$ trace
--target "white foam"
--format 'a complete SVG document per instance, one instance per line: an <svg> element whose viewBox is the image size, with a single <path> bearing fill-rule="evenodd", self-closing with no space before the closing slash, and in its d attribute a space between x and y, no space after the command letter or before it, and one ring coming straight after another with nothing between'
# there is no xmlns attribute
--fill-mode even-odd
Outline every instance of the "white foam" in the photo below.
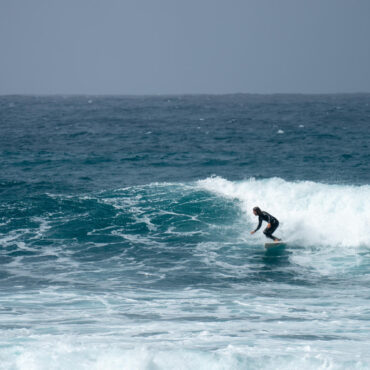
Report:
<svg viewBox="0 0 370 370"><path fill-rule="evenodd" d="M306 295L313 292L310 288L299 287L300 294L307 288L305 299L299 301L295 298L271 299L271 295L255 296L249 287L247 292L227 291L225 295L218 290L213 292L189 287L185 290L165 291L126 289L96 293L49 288L33 294L26 292L17 292L0 297L0 307L9 307L9 297L14 311L2 311L0 323L10 328L2 331L0 342L0 367L6 369L208 369L244 369L248 368L269 369L326 369L367 368L370 363L366 321L353 319L367 315L367 291L357 305L339 295L325 299ZM265 291L268 286L272 291L285 286L269 282L264 286L258 285L256 289ZM325 340L325 336L333 336L332 340Z"/></svg>
<svg viewBox="0 0 370 370"><path fill-rule="evenodd" d="M284 239L301 246L363 247L361 246L370 246L370 234L368 230L370 222L370 186L331 185L308 181L290 182L277 178L262 180L251 179L239 182L234 182L218 177L212 177L198 182L198 186L226 197L240 200L242 209L250 226L254 228L258 220L252 213L253 206L258 206L278 218L280 222L279 235Z"/></svg>
<svg viewBox="0 0 370 370"><path fill-rule="evenodd" d="M5 368L22 369L91 369L102 370L129 369L138 370L161 369L165 370L174 369L184 370L197 369L213 369L217 370L226 369L244 369L248 368L269 369L345 369L349 367L354 368L367 368L368 363L366 358L361 358L354 350L350 359L334 351L320 350L319 346L313 347L308 345L288 346L284 349L279 345L278 350L271 346L238 346L230 345L218 350L190 350L181 348L169 350L140 346L130 349L122 347L114 343L103 345L85 340L77 343L73 338L64 337L59 341L52 337L47 338L39 338L34 345L30 344L25 348L18 347L16 351L8 350L3 350L4 356L2 364ZM202 335L207 336L208 332L203 330Z"/></svg>

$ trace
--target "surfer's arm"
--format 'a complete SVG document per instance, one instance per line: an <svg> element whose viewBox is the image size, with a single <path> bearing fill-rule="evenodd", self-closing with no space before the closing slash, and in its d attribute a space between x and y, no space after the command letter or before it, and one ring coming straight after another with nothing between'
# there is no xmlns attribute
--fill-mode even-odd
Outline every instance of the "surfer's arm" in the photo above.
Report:
<svg viewBox="0 0 370 370"><path fill-rule="evenodd" d="M254 233L260 229L262 223L262 219L263 218L259 217L259 222L257 227L254 231L253 233Z"/></svg>

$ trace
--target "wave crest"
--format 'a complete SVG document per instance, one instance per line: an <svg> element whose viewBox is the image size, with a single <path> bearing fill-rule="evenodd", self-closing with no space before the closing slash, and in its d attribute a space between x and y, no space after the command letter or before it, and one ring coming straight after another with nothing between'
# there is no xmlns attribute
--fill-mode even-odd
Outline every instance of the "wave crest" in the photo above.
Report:
<svg viewBox="0 0 370 370"><path fill-rule="evenodd" d="M367 228L370 223L370 186L333 185L313 182L309 181L289 182L279 178L273 178L261 180L251 179L238 182L232 182L220 177L213 177L198 181L197 185L201 188L221 195L230 198L238 199L249 223L256 224L256 219L252 212L252 208L257 205L262 209L267 211L278 218L280 222L279 234L285 239L302 246L314 245L318 246L355 247L370 245L370 236Z"/></svg>

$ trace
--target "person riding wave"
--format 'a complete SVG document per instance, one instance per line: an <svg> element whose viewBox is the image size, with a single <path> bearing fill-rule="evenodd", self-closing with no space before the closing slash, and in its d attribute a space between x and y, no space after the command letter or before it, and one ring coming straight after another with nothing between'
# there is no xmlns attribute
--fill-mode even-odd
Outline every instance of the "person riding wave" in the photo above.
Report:
<svg viewBox="0 0 370 370"><path fill-rule="evenodd" d="M259 218L259 222L257 228L253 231L251 231L251 234L254 234L261 227L262 221L265 221L269 223L263 232L267 238L273 239L276 243L277 242L282 240L272 235L274 231L278 228L279 224L279 221L274 217L268 213L264 211L263 211L258 207L254 207L253 210L254 215L258 216Z"/></svg>

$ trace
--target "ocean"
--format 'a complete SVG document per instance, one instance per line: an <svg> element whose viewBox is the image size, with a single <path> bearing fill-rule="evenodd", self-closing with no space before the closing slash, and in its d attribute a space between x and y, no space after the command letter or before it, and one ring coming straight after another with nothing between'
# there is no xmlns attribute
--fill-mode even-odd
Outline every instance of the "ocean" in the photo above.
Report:
<svg viewBox="0 0 370 370"><path fill-rule="evenodd" d="M234 95L142 96L0 96L0 141L1 157L0 192L0 369L7 369L294 369L370 369L370 94L330 95ZM280 223L275 235L286 241L287 246L270 251L264 249L265 237L262 231L266 224L254 235L249 234L259 223L252 210L255 205L277 217Z"/></svg>

